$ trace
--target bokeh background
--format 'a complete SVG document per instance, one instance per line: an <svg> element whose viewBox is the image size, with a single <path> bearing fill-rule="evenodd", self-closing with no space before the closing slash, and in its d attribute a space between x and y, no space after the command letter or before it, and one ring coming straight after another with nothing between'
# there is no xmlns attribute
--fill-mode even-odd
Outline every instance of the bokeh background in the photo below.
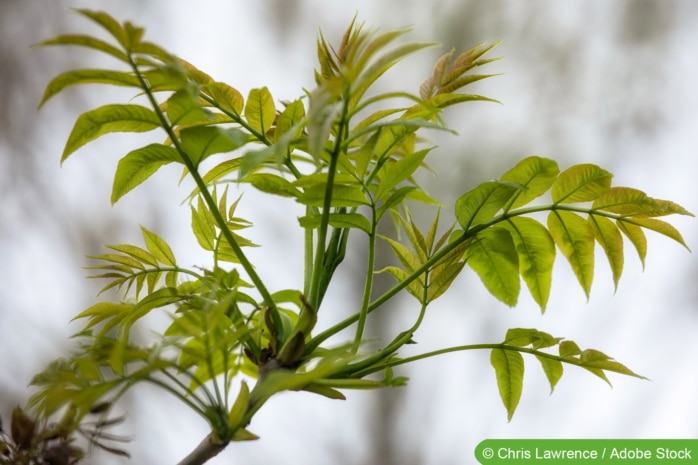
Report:
<svg viewBox="0 0 698 465"><path fill-rule="evenodd" d="M697 211L698 135L698 3L691 0L617 0L610 2L535 0L342 1L298 0L223 1L1 0L0 11L0 417L29 397L28 381L51 360L71 351L69 336L80 328L69 319L95 300L99 283L84 279L89 254L100 254L102 244L140 242L139 223L159 233L172 245L180 263L206 263L189 234L187 207L180 204L189 190L175 186L179 171L165 169L114 207L108 207L111 182L117 160L143 141L114 134L86 147L60 167L59 157L76 115L97 105L125 101L131 93L100 87L69 90L35 112L45 84L57 73L76 67L110 66L114 63L83 49L30 49L31 45L64 32L98 32L91 23L70 12L71 7L97 8L147 27L147 37L244 93L266 84L276 99L293 99L312 84L317 30L336 43L353 16L383 30L412 25L411 41L438 41L444 45L407 60L381 82L382 87L416 90L438 56L452 48L461 51L483 41L502 41L494 53L506 57L486 70L504 75L477 83L475 90L505 104L473 103L445 115L459 136L432 134L439 147L431 162L440 177L424 176L428 191L445 203L444 220L458 195L485 180L495 178L525 156L535 154L556 159L563 168L575 163L594 162L615 173L615 184L632 186ZM500 341L508 327L534 327L608 353L652 381L612 376L613 389L584 371L568 369L552 395L536 360L528 360L522 401L512 421L507 424L487 352L456 353L416 364L398 374L410 376L408 388L350 393L346 402L332 401L303 393L287 393L274 398L255 418L250 428L261 441L233 444L210 464L454 464L475 463L472 450L485 438L698 438L698 364L698 316L695 256L667 238L649 232L649 251L645 271L631 247L626 247L626 270L615 292L604 256L599 253L595 284L588 302L563 260L558 260L548 312L543 316L524 291L517 308L509 309L488 295L473 272L464 272L447 295L436 301L417 337L419 352L460 344ZM131 464L175 464L207 434L203 422L167 397L144 385L127 397L117 410L129 419L118 431L133 438ZM261 274L277 288L298 287L301 262L291 205L246 193L239 212L256 223L250 236L264 247L254 250ZM359 261L349 258L339 284L331 288L325 318L342 318L360 298ZM406 298L373 319L375 338L390 339L417 311ZM691 249L698 247L696 219L672 218ZM96 451L89 464L113 464L123 462Z"/></svg>

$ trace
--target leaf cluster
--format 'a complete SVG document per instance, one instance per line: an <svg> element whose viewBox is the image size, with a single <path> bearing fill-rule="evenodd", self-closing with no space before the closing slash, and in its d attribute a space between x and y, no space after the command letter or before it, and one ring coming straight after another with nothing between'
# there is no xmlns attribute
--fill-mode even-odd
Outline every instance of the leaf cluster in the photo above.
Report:
<svg viewBox="0 0 698 465"><path fill-rule="evenodd" d="M32 381L39 388L29 405L45 419L69 408L77 425L99 405L113 405L123 393L141 381L152 384L175 396L209 423L212 433L205 456L217 453L231 441L257 439L246 427L269 398L282 390L303 390L341 400L345 390L404 385L406 378L393 375L393 367L450 351L489 348L503 402L511 418L521 393L523 374L522 352L537 356L553 388L562 374L562 363L577 365L605 379L606 370L637 376L605 355L535 330L511 329L503 344L461 346L404 358L397 355L418 330L431 303L446 292L468 265L497 299L515 306L522 279L543 311L548 303L556 249L566 258L588 297L593 279L595 244L600 244L610 264L616 286L624 266L623 235L633 244L644 266L647 246L644 230L654 230L686 245L678 230L658 217L690 213L673 202L651 198L637 189L611 186L611 174L594 164L575 165L561 172L554 161L539 157L526 158L495 181L486 182L459 196L454 209L456 223L440 232L440 204L419 185L415 176L432 152L417 133L422 130L449 130L441 116L446 107L466 102L495 100L463 91L469 84L494 75L475 72L496 59L485 57L495 45L480 44L456 56L454 50L440 57L418 92L375 92L373 84L399 61L433 44L393 44L409 31L370 31L353 19L336 49L320 33L317 43L318 64L314 88L289 101L277 101L265 85L243 93L144 39L144 29L101 12L76 10L107 33L108 39L68 33L46 41L41 46L66 45L85 47L116 59L119 69L77 69L60 74L49 82L40 105L71 86L87 84L115 85L132 89L135 97L127 104L107 104L79 115L60 158L62 162L90 142L108 134L159 131L164 140L132 150L118 161L110 199L115 203L166 165L178 165L195 187L188 197L192 233L200 247L211 255L211 265L198 268L182 267L164 238L142 226L143 245L107 245L108 252L94 257L93 277L108 281L101 291L114 290L118 301L99 301L74 317L86 323L78 334L79 348L70 358L58 359ZM271 290L248 257L246 249L257 245L241 234L253 224L235 213L241 198L230 199L230 184L270 195L281 209L293 201L303 212L297 221L303 232L304 272L288 289ZM345 258L352 233L365 241L367 251L363 290L350 317L336 322L324 303L330 284ZM415 322L382 347L369 347L364 336L369 316L404 289L420 303ZM138 344L133 329L155 311L166 313L172 323L149 345ZM433 222L423 231L409 212L414 203L436 209ZM398 264L377 270L374 259L381 240L394 252ZM397 284L375 298L372 286L377 273L389 273ZM354 340L338 347L326 344L329 339L351 326ZM399 234L388 237L376 233L382 221L393 221ZM320 318L327 318L324 332L314 331ZM540 350L558 346L558 355ZM547 213L546 225L535 217ZM233 383L242 376L236 396ZM203 463L194 456L187 463Z"/></svg>

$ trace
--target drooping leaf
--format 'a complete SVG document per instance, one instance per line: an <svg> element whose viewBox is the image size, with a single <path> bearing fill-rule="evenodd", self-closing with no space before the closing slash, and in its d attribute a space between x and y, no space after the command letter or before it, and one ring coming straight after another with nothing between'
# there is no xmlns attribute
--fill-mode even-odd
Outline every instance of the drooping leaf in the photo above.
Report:
<svg viewBox="0 0 698 465"><path fill-rule="evenodd" d="M555 161L535 156L531 156L523 160L501 177L501 182L513 183L522 186L522 190L515 192L505 210L510 210L527 204L534 199L544 194L551 186L560 171Z"/></svg>
<svg viewBox="0 0 698 465"><path fill-rule="evenodd" d="M587 297L589 298L594 272L594 233L589 223L580 216L572 212L555 210L548 215L548 227L555 242L570 264L572 269Z"/></svg>
<svg viewBox="0 0 698 465"><path fill-rule="evenodd" d="M458 221L462 228L467 231L473 227L487 222L493 219L495 215L512 197L519 190L511 184L506 184L494 181L489 181L480 185L461 196L456 202L455 209L455 214Z"/></svg>
<svg viewBox="0 0 698 465"><path fill-rule="evenodd" d="M518 258L520 272L532 296L543 312L545 311L551 287L552 277L552 269L556 253L555 244L547 229L537 221L531 218L518 216L511 218L502 223L502 227L508 230L514 242Z"/></svg>
<svg viewBox="0 0 698 465"><path fill-rule="evenodd" d="M68 87L80 84L105 84L141 88L139 80L133 75L126 72L98 69L80 69L62 73L52 79L47 86L43 96L39 104L39 109L51 98Z"/></svg>
<svg viewBox="0 0 698 465"><path fill-rule="evenodd" d="M579 164L571 167L561 173L554 182L552 186L552 199L555 204L562 203L571 203L592 201L608 191L611 183L612 174L593 164Z"/></svg>
<svg viewBox="0 0 698 465"><path fill-rule="evenodd" d="M607 256L612 273L615 287L617 289L618 283L622 274L624 262L623 240L620 232L618 228L612 221L605 217L598 215L589 215L588 221L591 226L597 241L601 246Z"/></svg>
<svg viewBox="0 0 698 465"><path fill-rule="evenodd" d="M158 170L161 166L173 162L181 162L180 156L175 148L161 144L151 144L136 150L129 153L119 161L117 167L113 184L111 199L111 203L114 204L127 193L142 183Z"/></svg>
<svg viewBox="0 0 698 465"><path fill-rule="evenodd" d="M669 223L652 218L643 218L635 217L624 222L655 231L668 237L683 245L686 249L690 250L679 231Z"/></svg>
<svg viewBox="0 0 698 465"><path fill-rule="evenodd" d="M546 376L550 385L551 393L553 392L555 387L562 376L564 371L562 364L559 360L557 360L538 355L535 356L539 361Z"/></svg>
<svg viewBox="0 0 698 465"><path fill-rule="evenodd" d="M505 229L493 227L480 232L465 253L466 262L478 275L491 294L508 306L515 306L520 290L519 265L517 252L511 234Z"/></svg>
<svg viewBox="0 0 698 465"><path fill-rule="evenodd" d="M276 110L272 95L267 87L255 89L250 90L244 110L244 114L248 124L256 131L263 135L270 129L274 121L276 114Z"/></svg>
<svg viewBox="0 0 698 465"><path fill-rule="evenodd" d="M518 352L500 349L493 349L491 353L490 361L495 371L498 388L501 399L507 411L508 417L508 421L510 421L519 403L523 387L524 367L524 363L522 355Z"/></svg>
<svg viewBox="0 0 698 465"><path fill-rule="evenodd" d="M634 246L637 252L643 267L644 268L647 249L647 242L645 234L641 227L621 220L617 220L616 224L621 232L629 239Z"/></svg>
<svg viewBox="0 0 698 465"><path fill-rule="evenodd" d="M106 105L85 113L79 116L69 136L61 158L61 162L82 146L106 134L116 132L147 132L160 126L160 122L155 112L143 106L130 104L122 105Z"/></svg>

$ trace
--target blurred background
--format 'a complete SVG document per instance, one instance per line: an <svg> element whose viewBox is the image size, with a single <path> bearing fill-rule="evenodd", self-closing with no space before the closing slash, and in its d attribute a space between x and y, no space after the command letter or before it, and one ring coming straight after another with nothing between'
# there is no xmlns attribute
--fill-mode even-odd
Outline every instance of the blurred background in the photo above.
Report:
<svg viewBox="0 0 698 465"><path fill-rule="evenodd" d="M300 97L302 87L312 87L317 30L335 44L353 16L383 30L413 25L408 41L439 41L443 46L412 57L384 77L380 87L415 91L439 56L454 47L458 52L481 42L503 41L492 54L506 57L483 71L504 74L478 83L473 90L505 104L471 103L446 113L446 120L460 135L430 134L439 147L430 160L440 177L424 176L426 189L445 204L442 218L447 225L455 198L481 182L496 178L524 157L534 154L556 159L562 168L578 163L596 163L615 174L614 184L640 188L653 197L670 199L697 213L698 81L698 3L688 0L617 0L613 2L534 0L343 1L291 0L169 2L164 0L79 0L0 1L0 383L0 416L7 420L13 407L29 398L28 381L51 360L72 350L69 336L80 328L70 318L94 302L101 283L84 279L89 254L102 253L102 244L141 243L139 224L159 233L171 244L181 264L207 264L190 236L188 207L179 204L190 191L176 186L179 170L163 170L113 207L109 207L112 176L118 159L142 141L114 134L91 144L60 166L60 154L77 115L98 105L124 101L133 95L116 89L89 87L68 90L35 112L45 86L55 74L77 67L113 66L106 58L79 48L30 49L31 45L64 32L102 33L88 21L70 12L71 6L103 10L146 27L148 38L244 93L266 84L277 100ZM607 353L652 381L611 375L614 389L585 371L568 369L552 395L536 360L528 359L523 397L514 419L507 423L487 351L457 353L418 363L397 374L410 376L407 388L349 393L346 402L332 401L305 393L285 393L271 400L249 426L262 440L232 445L211 464L373 464L396 465L475 463L474 447L485 438L698 438L698 367L694 361L698 348L697 263L694 256L668 238L650 232L645 271L632 248L627 246L625 273L615 292L604 255L598 254L595 283L588 302L563 259L558 259L548 311L543 315L524 291L517 307L510 309L489 296L473 272L463 272L447 295L436 301L415 338L419 352L468 343L499 342L509 327L533 327ZM133 437L131 463L168 464L183 458L207 432L204 422L149 386L138 387L116 409L129 418L118 432ZM264 247L253 250L262 276L277 289L302 286L297 279L302 265L292 211L272 199L245 193L239 213L256 224L249 236ZM359 261L348 259L341 282L330 289L323 326L350 313L360 298ZM417 314L413 303L405 298L374 318L375 338L389 339ZM696 219L670 218L693 250L698 247ZM123 462L98 451L88 463L113 464ZM425 225L433 213L416 212Z"/></svg>

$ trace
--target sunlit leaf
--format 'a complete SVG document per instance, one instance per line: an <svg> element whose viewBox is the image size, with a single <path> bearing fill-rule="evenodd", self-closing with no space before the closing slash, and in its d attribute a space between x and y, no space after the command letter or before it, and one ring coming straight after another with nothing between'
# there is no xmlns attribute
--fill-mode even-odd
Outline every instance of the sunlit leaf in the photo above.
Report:
<svg viewBox="0 0 698 465"><path fill-rule="evenodd" d="M331 205L334 207L354 207L368 204L366 197L359 186L353 185L334 185L332 190ZM302 194L297 197L298 201L306 205L318 207L323 206L326 193L326 188L325 184L318 184L313 186L306 188Z"/></svg>
<svg viewBox="0 0 698 465"><path fill-rule="evenodd" d="M616 224L621 232L629 239L634 246L637 252L643 267L644 268L647 249L647 242L645 234L641 227L621 220L617 220Z"/></svg>
<svg viewBox="0 0 698 465"><path fill-rule="evenodd" d="M111 198L111 203L114 204L124 195L145 181L162 166L169 163L181 161L179 154L175 148L159 144L152 144L135 150L129 153L119 161L116 171L113 186Z"/></svg>
<svg viewBox="0 0 698 465"><path fill-rule="evenodd" d="M524 367L524 362L521 354L514 351L499 349L493 349L491 353L490 361L495 371L498 388L501 399L508 413L508 421L510 421L518 405L521 395L523 387Z"/></svg>
<svg viewBox="0 0 698 465"><path fill-rule="evenodd" d="M244 106L244 98L240 92L227 84L220 82L213 82L207 84L203 87L203 91L210 95L218 107L225 111L238 115L242 113Z"/></svg>
<svg viewBox="0 0 698 465"><path fill-rule="evenodd" d="M593 279L594 271L594 233L588 222L578 215L571 211L551 211L548 217L548 227L555 242L570 264L575 275L588 299Z"/></svg>
<svg viewBox="0 0 698 465"><path fill-rule="evenodd" d="M393 163L388 164L380 171L381 175L381 181L378 186L375 196L378 199L380 199L400 183L412 176L417 169L421 166L429 150L423 150L418 152L408 155Z"/></svg>
<svg viewBox="0 0 698 465"><path fill-rule="evenodd" d="M667 222L651 218L643 218L635 217L624 222L626 223L640 226L644 228L649 229L664 235L674 240L682 245L687 249L690 250L679 231L677 229Z"/></svg>
<svg viewBox="0 0 698 465"><path fill-rule="evenodd" d="M248 135L238 128L223 128L208 126L198 126L194 127L182 129L180 133L181 143L182 148L195 166L211 155L218 153L223 153L233 151L245 144L248 139Z"/></svg>
<svg viewBox="0 0 698 465"><path fill-rule="evenodd" d="M610 187L612 174L593 164L579 164L571 167L561 173L554 182L552 186L552 199L554 203L571 203L591 201L606 193Z"/></svg>
<svg viewBox="0 0 698 465"><path fill-rule="evenodd" d="M205 109L195 94L188 88L178 90L168 98L164 105L167 116L172 125L178 125L182 126L186 125L203 124L207 122L213 121L212 113Z"/></svg>
<svg viewBox="0 0 698 465"><path fill-rule="evenodd" d="M618 228L612 221L605 217L598 215L589 215L588 221L591 226L597 241L601 246L607 256L612 272L614 283L616 290L622 273L624 264L623 239Z"/></svg>
<svg viewBox="0 0 698 465"><path fill-rule="evenodd" d="M263 135L270 129L274 121L276 114L276 110L272 95L267 87L256 89L251 89L248 96L244 110L244 114L248 124L256 131Z"/></svg>
<svg viewBox="0 0 698 465"><path fill-rule="evenodd" d="M102 11L97 11L86 9L76 9L75 11L97 23L113 36L123 47L128 48L129 42L127 33L123 26L115 19L108 14Z"/></svg>
<svg viewBox="0 0 698 465"><path fill-rule="evenodd" d="M465 253L465 258L468 264L478 275L491 294L508 306L515 306L520 290L519 265L516 249L510 233L506 230L501 228L490 228L480 232Z"/></svg>
<svg viewBox="0 0 698 465"><path fill-rule="evenodd" d="M473 227L487 222L493 219L495 215L509 200L519 189L509 184L505 184L494 181L490 181L482 184L461 196L456 202L455 207L455 215L462 228L466 231Z"/></svg>
<svg viewBox="0 0 698 465"><path fill-rule="evenodd" d="M556 253L554 241L545 227L534 219L525 217L513 217L502 223L502 227L508 230L514 242L518 258L520 272L532 296L543 312L545 311L551 287L552 277L552 269Z"/></svg>
<svg viewBox="0 0 698 465"><path fill-rule="evenodd" d="M523 160L501 177L501 181L521 185L522 189L515 193L506 209L513 209L526 204L548 191L559 172L558 164L552 160L535 156L531 156Z"/></svg>
<svg viewBox="0 0 698 465"><path fill-rule="evenodd" d="M61 162L82 146L106 134L116 132L129 132L136 133L150 131L160 126L160 122L154 111L139 105L127 104L129 105L107 105L84 113L79 116L69 136L61 158Z"/></svg>
<svg viewBox="0 0 698 465"><path fill-rule="evenodd" d="M294 184L282 177L271 173L252 173L244 177L241 182L249 183L257 189L262 192L288 197L296 197L300 195L301 191L293 185Z"/></svg>
<svg viewBox="0 0 698 465"><path fill-rule="evenodd" d="M538 355L535 356L539 361L548 380L551 389L551 393L553 392L555 387L563 374L563 368L562 363L558 360L553 359Z"/></svg>

